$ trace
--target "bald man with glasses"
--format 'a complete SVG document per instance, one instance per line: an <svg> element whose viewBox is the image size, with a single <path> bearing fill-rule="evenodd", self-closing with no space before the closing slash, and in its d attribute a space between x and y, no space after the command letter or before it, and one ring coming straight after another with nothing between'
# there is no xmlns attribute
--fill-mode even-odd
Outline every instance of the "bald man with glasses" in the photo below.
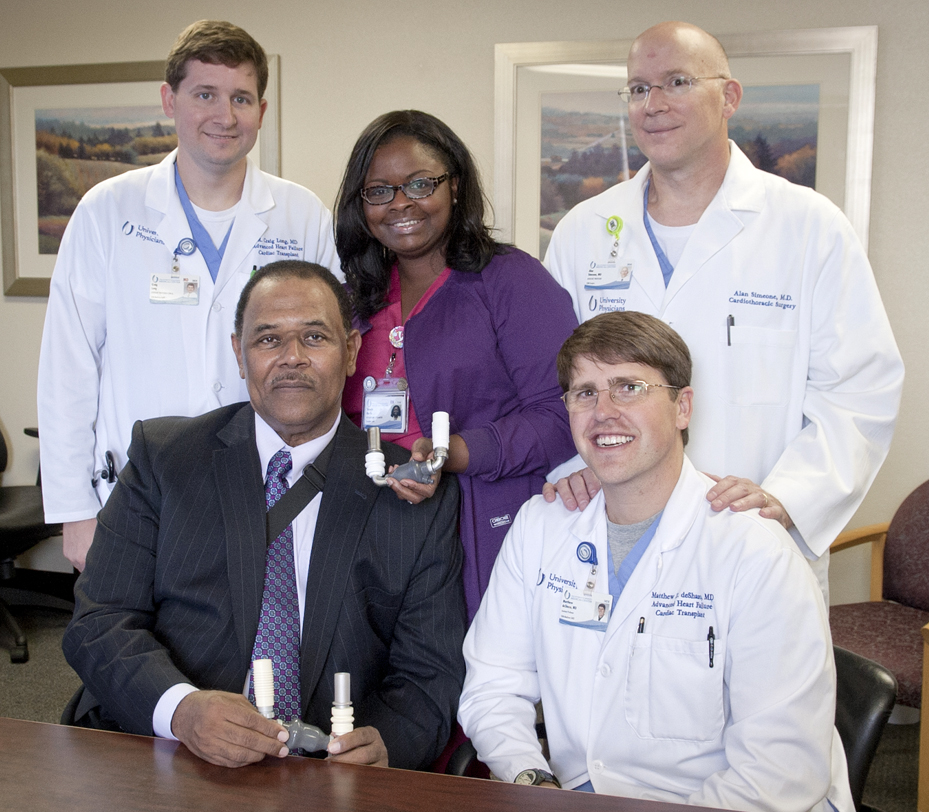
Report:
<svg viewBox="0 0 929 812"><path fill-rule="evenodd" d="M579 321L610 311L640 311L657 316L680 332L694 356L694 383L705 398L691 426L690 455L695 465L719 481L706 495L715 511L761 509L762 516L780 521L812 564L828 601L828 547L861 503L889 449L902 391L903 366L865 251L844 214L822 195L755 168L728 136L728 123L742 100L742 85L732 77L723 47L708 33L688 23L668 22L651 27L634 41L628 58L628 85L621 91L636 144L649 161L634 177L574 207L556 227L545 260L546 268L571 294ZM589 469L558 482L557 490L569 508L586 507L599 485ZM548 477L553 482L582 467L576 457ZM555 499L556 486L546 485L546 498Z"/></svg>

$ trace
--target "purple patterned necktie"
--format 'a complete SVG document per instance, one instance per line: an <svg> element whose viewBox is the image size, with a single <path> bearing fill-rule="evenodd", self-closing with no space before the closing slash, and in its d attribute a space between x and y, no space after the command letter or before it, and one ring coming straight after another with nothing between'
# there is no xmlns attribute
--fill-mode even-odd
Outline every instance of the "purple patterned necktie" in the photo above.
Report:
<svg viewBox="0 0 929 812"><path fill-rule="evenodd" d="M293 527L289 524L280 535L270 543L267 553L265 579L261 611L251 660L266 658L272 659L275 681L275 708L278 718L288 721L301 717L300 675L300 620L294 557ZM266 499L268 511L290 488L285 477L292 467L291 453L283 448L275 454L269 462L266 484ZM254 702L254 690L252 686L250 696Z"/></svg>

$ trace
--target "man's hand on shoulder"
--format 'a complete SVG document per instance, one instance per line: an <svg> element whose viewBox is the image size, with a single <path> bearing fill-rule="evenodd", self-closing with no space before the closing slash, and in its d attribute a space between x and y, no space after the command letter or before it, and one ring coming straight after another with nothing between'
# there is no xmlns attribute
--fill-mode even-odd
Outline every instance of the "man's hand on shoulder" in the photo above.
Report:
<svg viewBox="0 0 929 812"><path fill-rule="evenodd" d="M761 517L778 521L788 531L794 524L782 503L749 479L732 476L721 477L707 473L717 484L708 492L706 497L714 511L718 512L728 508L736 512L759 508Z"/></svg>
<svg viewBox="0 0 929 812"><path fill-rule="evenodd" d="M216 691L196 691L187 695L178 705L171 722L172 733L196 755L205 761L222 766L235 767L260 761L266 756L285 757L290 752L285 745L289 735L282 726L263 717L242 695Z"/></svg>
<svg viewBox="0 0 929 812"><path fill-rule="evenodd" d="M97 524L96 518L63 523L62 527L63 545L63 551L65 556L78 571L83 571L86 564L86 557L93 540Z"/></svg>
<svg viewBox="0 0 929 812"><path fill-rule="evenodd" d="M570 511L578 509L584 510L593 498L601 490L601 485L598 479L591 469L585 468L559 480L554 485L546 482L543 487L543 497L548 502L555 502L556 496L560 497L566 508Z"/></svg>
<svg viewBox="0 0 929 812"><path fill-rule="evenodd" d="M378 730L370 726L355 729L332 740L329 745L329 758L334 761L384 767L388 767L388 755L386 747Z"/></svg>

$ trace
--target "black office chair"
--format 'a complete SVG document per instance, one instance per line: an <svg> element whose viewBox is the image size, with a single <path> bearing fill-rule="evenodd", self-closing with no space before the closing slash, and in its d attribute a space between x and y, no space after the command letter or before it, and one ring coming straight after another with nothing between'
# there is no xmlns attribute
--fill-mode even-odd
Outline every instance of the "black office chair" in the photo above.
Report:
<svg viewBox="0 0 929 812"><path fill-rule="evenodd" d="M862 795L869 770L883 731L894 705L897 692L897 682L892 673L885 667L854 653L836 646L834 650L837 676L836 724L846 755L852 795L857 812L871 812L872 808L862 803Z"/></svg>
<svg viewBox="0 0 929 812"><path fill-rule="evenodd" d="M446 765L445 774L455 776L487 779L491 776L489 770L483 763L478 760L476 749L470 740L466 739L455 749ZM544 756L548 757L547 735L544 721L538 721L535 726L537 735L542 745Z"/></svg>
<svg viewBox="0 0 929 812"><path fill-rule="evenodd" d="M61 525L45 525L41 489L38 485L32 486L0 486L0 585L10 585L15 576L15 558L45 539L61 533ZM0 626L12 634L14 643L10 650L11 663L24 663L28 661L28 647L26 638L17 622L10 612L8 604L0 596ZM8 452L5 440L0 432L0 472L6 471Z"/></svg>
<svg viewBox="0 0 929 812"><path fill-rule="evenodd" d="M446 766L445 774L455 776L468 776L470 770L477 759L477 752L470 740L466 740L455 749Z"/></svg>

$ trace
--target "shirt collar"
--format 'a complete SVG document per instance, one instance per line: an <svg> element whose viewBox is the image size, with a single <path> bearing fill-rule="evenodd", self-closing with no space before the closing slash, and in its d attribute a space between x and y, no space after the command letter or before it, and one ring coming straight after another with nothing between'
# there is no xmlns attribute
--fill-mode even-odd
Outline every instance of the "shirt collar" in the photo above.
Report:
<svg viewBox="0 0 929 812"><path fill-rule="evenodd" d="M291 447L284 443L281 438L263 419L256 411L255 414L256 442L261 465L261 475L264 482L269 462L275 453L283 449L287 449L291 455L293 466L287 477L289 485L293 485L302 474L305 467L313 463L334 437L341 419L341 411L337 416L333 425L326 434L295 447Z"/></svg>

